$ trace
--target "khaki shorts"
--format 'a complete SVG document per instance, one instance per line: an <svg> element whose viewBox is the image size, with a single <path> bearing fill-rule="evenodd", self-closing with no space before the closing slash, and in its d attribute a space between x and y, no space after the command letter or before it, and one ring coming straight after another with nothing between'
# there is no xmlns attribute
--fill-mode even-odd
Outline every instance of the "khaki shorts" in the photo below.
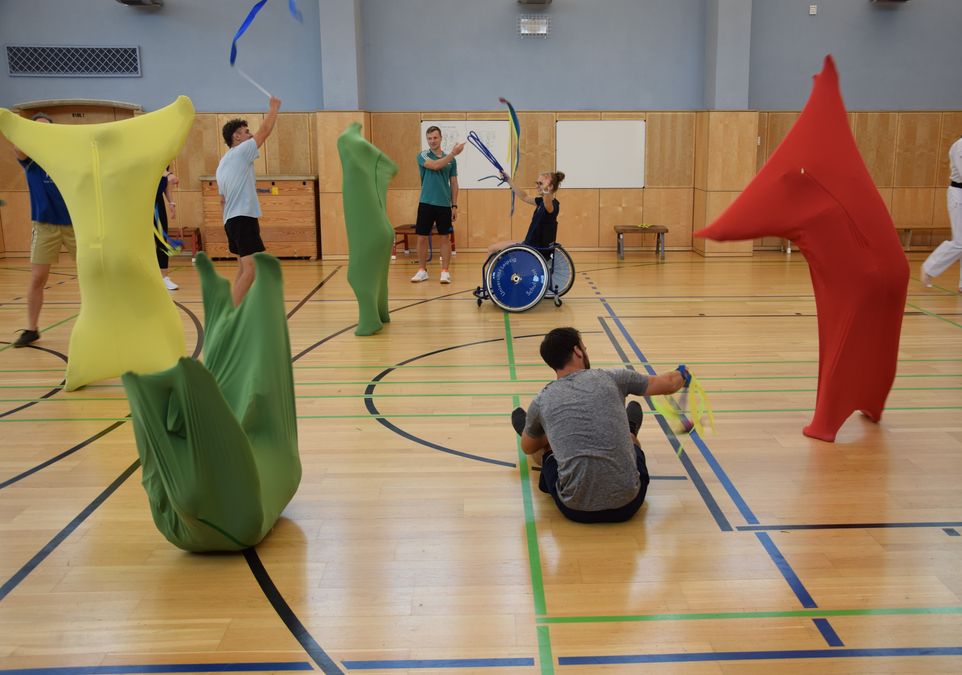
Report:
<svg viewBox="0 0 962 675"><path fill-rule="evenodd" d="M65 247L72 258L76 259L76 241L73 227L66 225L55 225L33 221L33 228L30 259L32 264L53 264L58 262L61 246Z"/></svg>

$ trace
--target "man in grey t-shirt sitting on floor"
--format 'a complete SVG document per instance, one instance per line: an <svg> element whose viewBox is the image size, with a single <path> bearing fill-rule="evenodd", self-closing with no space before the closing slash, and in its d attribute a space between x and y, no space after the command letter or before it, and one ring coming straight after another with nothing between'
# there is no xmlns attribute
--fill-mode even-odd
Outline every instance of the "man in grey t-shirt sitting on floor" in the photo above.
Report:
<svg viewBox="0 0 962 675"><path fill-rule="evenodd" d="M543 492L551 494L563 515L576 522L622 522L632 517L644 501L649 480L644 454L638 443L637 432L642 420L642 410L636 400L624 407L627 394L650 396L675 393L691 380L683 366L669 373L650 377L628 369L591 370L587 352L579 332L573 328L556 328L546 335L540 346L541 357L556 373L556 381L549 383L532 401L527 412L518 407L512 415L512 424L521 437L521 449L530 456L544 449L539 487Z"/></svg>

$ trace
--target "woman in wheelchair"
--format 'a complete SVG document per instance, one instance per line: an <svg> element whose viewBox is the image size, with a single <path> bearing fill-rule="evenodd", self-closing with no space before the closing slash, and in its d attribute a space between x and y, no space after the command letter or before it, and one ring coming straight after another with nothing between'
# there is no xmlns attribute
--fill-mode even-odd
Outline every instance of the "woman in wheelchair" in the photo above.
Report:
<svg viewBox="0 0 962 675"><path fill-rule="evenodd" d="M489 256L482 269L482 285L475 290L478 306L487 298L506 311L521 312L535 306L545 296L552 297L556 307L562 304L561 298L572 286L574 279L574 264L564 248L555 242L560 204L554 196L565 174L559 172L547 172L539 175L536 182L538 196L532 197L516 186L506 174L501 175L518 197L536 207L527 233L523 242L502 241L489 246Z"/></svg>
<svg viewBox="0 0 962 675"><path fill-rule="evenodd" d="M502 178L508 183L514 193L523 201L536 207L528 230L523 243L536 248L545 249L555 242L557 231L558 215L560 204L554 196L565 176L564 172L546 172L539 175L536 181L537 197L530 197L526 191L516 186L507 174L502 174ZM489 254L498 252L518 242L510 241L503 241L492 244L488 249Z"/></svg>

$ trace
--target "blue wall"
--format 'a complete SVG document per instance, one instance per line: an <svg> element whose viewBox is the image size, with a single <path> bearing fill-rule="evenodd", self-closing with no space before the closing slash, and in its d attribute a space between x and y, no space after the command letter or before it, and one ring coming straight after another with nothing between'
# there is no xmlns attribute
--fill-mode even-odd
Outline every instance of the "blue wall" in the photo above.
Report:
<svg viewBox="0 0 962 675"><path fill-rule="evenodd" d="M911 0L903 4L884 6L870 4L867 0L755 0L753 4L751 46L750 107L756 109L800 109L806 100L811 88L811 76L819 71L825 55L831 53L836 61L846 105L851 110L962 109L962 0ZM819 6L817 16L808 16L808 6L814 2Z"/></svg>
<svg viewBox="0 0 962 675"><path fill-rule="evenodd" d="M505 96L522 109L687 109L701 107L703 98L705 0L556 0L542 13L551 19L549 38L519 38L516 25L520 13L540 13L510 0L362 0L362 25L364 45L364 99L369 110L498 109L497 97Z"/></svg>
<svg viewBox="0 0 962 675"><path fill-rule="evenodd" d="M254 0L166 0L163 9L155 11L131 8L110 0L0 0L0 44L102 46L112 45L141 47L142 78L55 78L9 77L4 48L0 61L0 105L5 107L25 101L53 98L89 98L119 100L139 104L149 111L164 106L181 94L189 95L198 111L266 111L266 98L230 68L228 59L231 40ZM237 65L283 100L284 111L310 111L322 108L318 0L301 0L298 4L305 18L301 26L287 12L287 3L276 0L267 4L239 44Z"/></svg>
<svg viewBox="0 0 962 675"><path fill-rule="evenodd" d="M512 0L297 0L305 18L302 26L288 16L285 0L271 0L241 43L239 65L283 99L285 111L304 111L350 107L353 100L366 110L499 110L498 96L507 96L523 110L702 109L725 104L724 90L707 97L709 77L735 45L712 45L708 35L709 9L724 13L730 0L556 0L543 12L552 20L549 39L518 38L516 24L520 13L539 13ZM962 0L913 0L895 8L879 8L864 0L741 0L733 5L750 4L750 68L738 80L748 77L748 107L759 109L800 109L826 52L836 55L847 105L853 109L962 109L962 61L959 57ZM167 0L161 11L136 10L110 0L0 0L0 44L140 45L143 78L12 78L7 74L5 49L0 57L0 106L47 98L106 98L141 104L149 110L163 106L180 93L190 95L199 111L254 111L266 109L264 97L228 67L230 38L254 0ZM354 45L354 62L330 61ZM818 3L818 16L808 17L808 4ZM720 14L715 25L723 27L730 18ZM727 86L714 72L715 88Z"/></svg>

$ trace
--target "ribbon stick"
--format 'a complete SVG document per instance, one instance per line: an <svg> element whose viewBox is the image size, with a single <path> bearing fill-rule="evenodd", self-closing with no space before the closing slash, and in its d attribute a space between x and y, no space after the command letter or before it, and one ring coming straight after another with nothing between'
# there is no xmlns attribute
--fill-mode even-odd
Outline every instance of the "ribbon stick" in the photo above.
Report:
<svg viewBox="0 0 962 675"><path fill-rule="evenodd" d="M505 171L491 151L486 146L477 134L473 130L468 133L467 139L498 171L499 175L486 176L478 180L485 180L491 178L499 180L499 186L505 182L503 175Z"/></svg>
<svg viewBox="0 0 962 675"><path fill-rule="evenodd" d="M258 83L244 71L240 68L236 67L237 72L243 77L247 80L266 96L271 99L271 94L262 86Z"/></svg>
<svg viewBox="0 0 962 675"><path fill-rule="evenodd" d="M709 426L714 432L714 421L713 412L704 389L696 379L692 377L689 386L684 389L680 395L678 404L668 397L651 397L651 402L656 411L662 416L673 430L688 432L693 430L700 435L704 434L703 422L707 420Z"/></svg>
<svg viewBox="0 0 962 675"><path fill-rule="evenodd" d="M511 140L514 150L514 157L511 163L511 175L515 177L520 163L520 151L521 131L519 119L513 105L506 99L502 97L498 101L507 105L511 122ZM513 215L515 204L515 195L512 189L511 200L511 215Z"/></svg>

